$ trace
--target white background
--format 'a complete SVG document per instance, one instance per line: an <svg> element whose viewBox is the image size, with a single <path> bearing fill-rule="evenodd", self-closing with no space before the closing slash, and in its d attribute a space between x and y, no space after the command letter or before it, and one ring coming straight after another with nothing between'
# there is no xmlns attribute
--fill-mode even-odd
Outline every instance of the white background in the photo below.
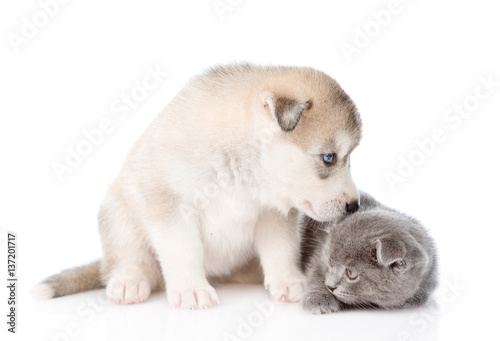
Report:
<svg viewBox="0 0 500 341"><path fill-rule="evenodd" d="M499 295L498 248L499 137L500 86L493 87L488 99L473 100L481 77L500 82L499 11L491 1L401 1L385 27L375 24L373 12L389 9L391 1L307 1L221 0L234 6L220 18L211 1L68 1L35 34L16 48L8 39L22 34L25 19L44 24L39 2L23 0L1 4L0 123L0 228L2 232L2 267L6 268L5 231L16 231L18 248L18 334L11 339L51 340L50 335L58 335L56 340L218 339L257 339L416 340L499 339L498 318ZM261 286L222 285L218 290L221 306L208 311L172 311L161 292L142 305L119 306L98 301L92 309L88 300L101 299L103 290L47 301L33 301L27 293L31 287L46 276L100 257L100 243L95 219L99 203L130 147L149 123L189 78L211 65L235 61L311 66L325 71L337 79L358 106L364 122L364 137L352 160L353 175L358 185L385 203L418 217L430 230L439 245L442 286L437 292L435 304L429 308L391 312L346 312L325 316L309 316L296 304L272 304L272 314L264 316L253 304L270 299ZM84 137L81 130L96 129L102 119L111 119L114 129L60 182L52 168L53 161L64 163L68 146L74 148ZM110 106L142 83L147 67L170 71L168 76L123 120ZM397 174L399 164L412 155L419 165L392 189L385 177L388 171ZM442 129L446 138L422 159L414 140L429 139L435 129ZM371 37L349 60L341 50L342 43L351 44L367 28ZM2 340L7 333L6 271L0 271L4 288L0 306ZM458 123L446 121L443 114L455 119L454 106L467 102L470 115ZM243 328L250 318L255 327Z"/></svg>

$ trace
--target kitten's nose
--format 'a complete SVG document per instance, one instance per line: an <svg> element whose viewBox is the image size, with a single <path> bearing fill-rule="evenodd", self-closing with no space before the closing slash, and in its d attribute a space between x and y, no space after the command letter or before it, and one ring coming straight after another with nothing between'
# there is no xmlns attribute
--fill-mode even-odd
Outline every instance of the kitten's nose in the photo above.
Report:
<svg viewBox="0 0 500 341"><path fill-rule="evenodd" d="M335 287L329 286L327 284L327 288L332 294L336 288L336 285Z"/></svg>
<svg viewBox="0 0 500 341"><path fill-rule="evenodd" d="M357 200L346 204L346 213L349 215L355 213L359 208L358 202Z"/></svg>

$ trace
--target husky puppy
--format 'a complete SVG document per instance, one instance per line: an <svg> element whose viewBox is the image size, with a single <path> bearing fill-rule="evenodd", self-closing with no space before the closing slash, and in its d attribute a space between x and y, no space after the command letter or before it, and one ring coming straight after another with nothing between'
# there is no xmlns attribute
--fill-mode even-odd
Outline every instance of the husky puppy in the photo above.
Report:
<svg viewBox="0 0 500 341"><path fill-rule="evenodd" d="M382 205L369 195L361 191L360 209L356 213L337 222L324 223L315 221L308 217L303 217L302 265L308 277L308 281L302 302L304 309L313 313L328 313L351 308L381 308L388 309L419 306L425 304L437 286L437 254L434 242L420 222L413 218Z"/></svg>
<svg viewBox="0 0 500 341"><path fill-rule="evenodd" d="M218 303L217 294L207 278L227 277L256 257L260 260L266 285L274 299L294 302L300 300L306 279L300 267L300 236L297 226L297 209L320 221L327 221L355 211L358 206L358 193L350 173L349 156L361 139L361 121L355 105L335 80L324 73L311 68L293 67L263 67L246 64L238 64L213 68L191 80L156 118L130 151L117 178L110 186L101 206L98 216L103 252L103 258L95 263L65 271L46 280L34 290L34 296L50 298L105 286L108 298L117 303L135 303L145 301L153 291L165 288L170 306L191 309L208 308Z"/></svg>

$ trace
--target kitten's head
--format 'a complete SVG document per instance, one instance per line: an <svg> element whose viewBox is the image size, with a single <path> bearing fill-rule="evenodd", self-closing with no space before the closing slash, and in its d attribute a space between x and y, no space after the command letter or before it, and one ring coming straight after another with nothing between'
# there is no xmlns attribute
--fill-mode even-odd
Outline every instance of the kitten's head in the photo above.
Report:
<svg viewBox="0 0 500 341"><path fill-rule="evenodd" d="M417 221L411 218L396 212L381 210L372 210L355 214L345 219L329 229L329 238L322 255L326 267L325 284L333 295L340 301L348 305L363 307L373 305L385 308L401 307L407 302L413 300L418 291L429 264L430 257L413 234L409 234L409 229L422 233Z"/></svg>

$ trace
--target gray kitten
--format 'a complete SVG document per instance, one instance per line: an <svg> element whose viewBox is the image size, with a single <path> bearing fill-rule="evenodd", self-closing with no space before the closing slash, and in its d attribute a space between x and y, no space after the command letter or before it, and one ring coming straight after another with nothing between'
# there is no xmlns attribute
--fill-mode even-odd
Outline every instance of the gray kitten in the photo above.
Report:
<svg viewBox="0 0 500 341"><path fill-rule="evenodd" d="M301 248L302 266L308 278L302 302L303 308L313 313L328 313L350 308L382 308L386 309L418 306L425 303L437 284L437 259L434 243L423 226L415 219L381 204L368 194L360 192L360 209L355 213L337 222L320 223L308 217L302 217L302 241Z"/></svg>

